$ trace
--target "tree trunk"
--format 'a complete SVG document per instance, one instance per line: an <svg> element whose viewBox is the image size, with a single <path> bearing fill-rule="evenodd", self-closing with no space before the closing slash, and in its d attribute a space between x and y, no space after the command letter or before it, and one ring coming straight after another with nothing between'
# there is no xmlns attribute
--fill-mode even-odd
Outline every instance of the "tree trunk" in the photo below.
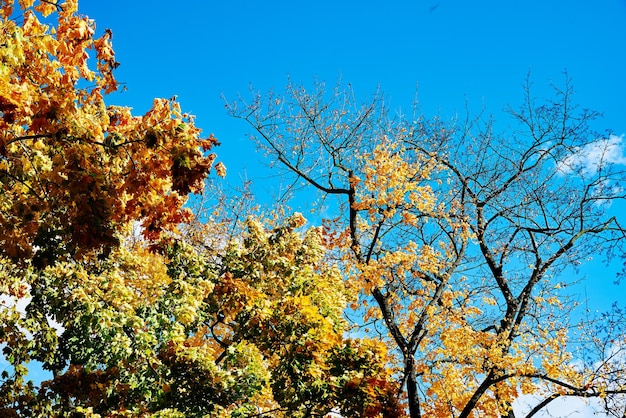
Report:
<svg viewBox="0 0 626 418"><path fill-rule="evenodd" d="M417 378L414 365L414 359L413 354L409 352L410 353L404 353L405 359L405 369L406 379L407 395L409 407L410 417L413 418L420 418L421 416L419 400L417 388Z"/></svg>

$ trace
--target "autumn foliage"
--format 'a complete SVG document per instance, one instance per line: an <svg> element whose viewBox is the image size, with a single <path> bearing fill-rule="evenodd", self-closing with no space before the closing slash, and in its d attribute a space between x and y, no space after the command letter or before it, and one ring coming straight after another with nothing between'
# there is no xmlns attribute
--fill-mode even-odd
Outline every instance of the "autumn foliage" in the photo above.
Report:
<svg viewBox="0 0 626 418"><path fill-rule="evenodd" d="M130 108L105 104L109 94L118 91L111 31L96 31L95 22L78 13L77 1L0 1L0 343L3 359L0 381L0 416L275 417L514 417L513 403L528 394L538 401L527 414L532 417L555 399L574 396L601 399L606 411L620 417L626 412L623 313L617 308L594 327L589 320L574 332L580 352L573 351L563 271L598 252L624 254L626 231L609 209L625 199L620 185L626 172L611 160L612 145L587 127L598 114L573 106L569 84L546 103L537 104L527 84L522 108L508 111L520 128L509 134L495 134L492 122L469 118L462 127L419 116L391 118L380 95L358 106L351 91L289 85L285 94L259 95L227 105L233 115L247 122L274 165L303 185L321 194L320 226L308 226L301 213L288 214L289 193L276 212L266 213L235 206L233 216L205 182L212 172L223 178L226 169L211 151L219 144L214 136L203 137L192 116L184 113L176 99L156 99L144 115L133 115ZM48 378L39 384L29 380L28 371L40 366ZM220 202L204 212L189 209L201 200ZM586 155L602 156L589 166Z"/></svg>
<svg viewBox="0 0 626 418"><path fill-rule="evenodd" d="M457 125L423 117L416 106L412 114L392 117L381 94L359 104L350 88L327 89L322 81L309 88L290 83L283 92L254 93L228 104L233 116L244 120L252 130L251 136L270 158L271 165L300 188L319 194L323 203L325 235L335 265L342 270L347 286L359 299L350 305L355 322L366 335L376 336L389 347L406 412L410 417L515 417L514 402L526 396L537 399L527 416L535 415L557 398L576 397L601 399L607 412L618 416L624 413L625 376L623 370L624 333L611 328L612 338L597 338L589 321L576 326L567 309L576 309L576 303L567 304L561 291L572 279L563 271L598 253L623 254L626 231L609 208L625 200L621 184L626 175L623 165L616 164L612 140L590 130L590 124L599 114L572 104L572 88L567 78L563 89L555 88L555 97L542 102L533 98L530 81L525 86L522 106L508 111L515 128L503 133L496 132L493 119L471 116ZM576 344L569 338L574 330Z"/></svg>
<svg viewBox="0 0 626 418"><path fill-rule="evenodd" d="M191 246L177 240L162 241L160 254L140 246L122 247L105 260L80 263L60 262L34 273L30 281L32 299L25 319L18 322L36 335L37 349L11 343L11 355L22 360L37 359L56 377L43 383L40 390L25 397L26 390L16 394L17 379L4 386L6 405L18 411L39 411L52 415L80 411L112 417L125 411L136 415L183 414L190 416L247 416L258 412L277 416L306 416L311 413L323 415L334 408L356 411L358 416L376 416L382 411L389 411L388 416L401 415L394 393L397 388L386 369L387 355L385 347L372 340L344 339L346 326L341 313L348 297L337 271L319 271L322 253L320 229L311 229L303 235L295 230L304 220L296 216L286 225L267 231L258 221L250 220L243 241L230 243L218 265ZM47 318L54 318L64 329L58 334ZM17 329L11 336L19 338Z"/></svg>
<svg viewBox="0 0 626 418"><path fill-rule="evenodd" d="M129 108L105 105L105 96L119 88L112 71L118 66L112 47L110 30L96 38L94 22L77 14L77 2L69 0L61 4L43 1L32 7L33 1L21 1L19 13L13 10L12 2L3 2L1 30L0 107L0 176L2 197L0 254L14 261L34 258L34 264L45 266L59 258L78 257L93 250L104 250L116 244L120 233L126 232L129 224L140 221L147 239L156 239L164 231L173 231L177 224L190 219L190 212L183 208L187 193L201 191L203 181L212 166L215 155L205 153L217 143L214 137L202 138L191 117L183 113L175 99L158 99L144 116L133 116ZM58 23L53 27L41 22L55 15Z"/></svg>
<svg viewBox="0 0 626 418"><path fill-rule="evenodd" d="M108 29L97 37L94 22L78 14L76 0L62 2L40 1L3 2L0 41L0 290L0 341L5 362L0 383L0 416L272 416L276 417L321 416L338 409L351 416L402 416L402 408L395 395L399 387L387 367L389 355L385 346L374 339L347 338L348 326L342 312L351 299L338 270L323 263L326 252L321 228L304 229L305 219L297 214L283 221L248 219L240 236L227 240L219 220L199 224L196 236L180 226L193 220L191 211L185 206L189 194L200 193L211 170L223 177L225 169L210 152L217 142L213 136L204 137L175 99L156 99L147 114L135 117L129 108L105 104L105 97L119 88L112 71L117 67ZM35 360L51 377L36 387L26 376ZM211 249L201 238L211 236L222 244Z"/></svg>

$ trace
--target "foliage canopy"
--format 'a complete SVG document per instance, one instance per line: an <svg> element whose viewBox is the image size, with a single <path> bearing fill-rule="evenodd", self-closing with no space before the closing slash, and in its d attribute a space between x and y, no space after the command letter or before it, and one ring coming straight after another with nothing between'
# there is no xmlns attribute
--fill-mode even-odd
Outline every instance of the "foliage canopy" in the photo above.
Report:
<svg viewBox="0 0 626 418"><path fill-rule="evenodd" d="M133 116L129 108L105 105L105 97L119 88L112 72L117 66L111 44L111 31L96 38L94 22L77 14L77 1L69 0L63 3L19 1L19 16L12 2L3 2L0 41L0 294L0 340L8 368L2 371L0 386L0 413L4 416L252 416L320 416L336 408L355 416L396 415L401 413L395 395L396 385L387 368L387 347L374 340L347 338L342 312L349 298L339 272L320 263L325 253L321 228L303 231L304 219L299 214L271 227L251 218L242 237L210 250L178 227L193 220L191 211L184 206L190 193L200 193L211 168L222 177L226 170L209 151L218 143L214 137L202 138L191 116L182 112L176 99L157 99L145 116ZM26 377L30 361L39 361L54 377L36 387ZM216 233L221 226L207 222L200 235ZM54 27L44 23L56 16Z"/></svg>
<svg viewBox="0 0 626 418"><path fill-rule="evenodd" d="M0 344L7 364L0 377L0 415L6 416L315 417L337 412L347 417L513 417L512 403L526 393L541 397L528 418L559 397L602 398L606 411L621 417L625 411L626 376L623 371L623 312L616 308L597 329L586 323L577 333L586 356L572 350L564 272L593 254L623 255L626 233L611 208L626 198L620 184L626 173L612 158L616 137L593 133L588 125L598 114L573 106L569 82L544 104L534 100L528 83L521 108L508 111L518 128L502 135L482 116L453 125L420 116L390 118L380 95L360 106L349 89L326 90L322 82L310 90L290 84L284 96L271 93L229 105L233 115L250 123L258 141L285 172L322 195L328 216L320 227L306 227L303 215L249 217L228 234L229 222L219 205L213 215L195 219L186 204L190 194L208 193L203 184L212 171L223 177L225 168L211 151L218 141L211 135L203 138L192 117L182 111L176 99L156 99L146 115L134 116L129 108L106 105L105 97L118 89L110 30L97 37L94 22L77 13L77 0L1 2L0 49ZM30 362L38 361L53 377L37 386L26 378Z"/></svg>

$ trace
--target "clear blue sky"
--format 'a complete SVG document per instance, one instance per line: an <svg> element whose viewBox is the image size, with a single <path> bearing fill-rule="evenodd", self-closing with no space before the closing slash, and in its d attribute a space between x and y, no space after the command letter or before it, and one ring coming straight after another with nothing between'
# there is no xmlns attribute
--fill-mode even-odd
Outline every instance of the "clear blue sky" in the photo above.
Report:
<svg viewBox="0 0 626 418"><path fill-rule="evenodd" d="M564 69L571 74L581 105L605 112L604 123L618 134L626 133L626 0L538 0L516 1L488 0L466 1L457 0L315 1L209 1L80 0L80 12L96 20L99 32L109 27L114 32L114 46L121 65L117 73L118 80L127 83L128 91L114 100L143 112L151 103L152 98L178 95L184 109L196 115L198 124L207 132L214 132L222 142L221 157L236 171L246 127L226 115L220 95L233 98L239 93L246 93L250 83L263 91L270 87L283 88L289 75L296 82L309 83L315 76L332 84L340 77L362 95L372 93L379 84L393 107L409 107L417 85L424 112L450 116L463 111L466 99L477 108L483 103L494 112L521 99L521 83L529 70L540 94L552 81L560 83Z"/></svg>
<svg viewBox="0 0 626 418"><path fill-rule="evenodd" d="M225 111L222 95L234 100L239 93L246 94L250 84L262 91L285 86L288 75L296 83L309 83L315 78L334 84L339 78L352 85L358 96L372 94L379 85L392 108L410 108L416 89L425 114L453 117L464 112L466 99L474 110L484 104L488 111L498 113L505 105L517 105L522 97L522 82L530 70L537 96L550 97L550 83L562 84L564 70L569 73L576 91L575 101L582 106L605 112L596 129L610 128L618 136L626 133L626 0L485 0L467 1L457 0L315 1L240 1L80 0L80 12L96 20L98 32L110 27L120 67L116 76L129 90L111 98L114 104L129 105L141 114L150 106L153 98L177 95L185 111L196 115L197 124L207 133L214 133L223 145L216 150L228 168L232 182L245 172L252 178L260 173L262 156L254 154L255 146L245 138L250 129L240 121L231 119ZM591 308L606 308L615 300L624 299L626 282L618 287L611 285L615 274L597 263L588 272L590 280L580 288L587 294Z"/></svg>

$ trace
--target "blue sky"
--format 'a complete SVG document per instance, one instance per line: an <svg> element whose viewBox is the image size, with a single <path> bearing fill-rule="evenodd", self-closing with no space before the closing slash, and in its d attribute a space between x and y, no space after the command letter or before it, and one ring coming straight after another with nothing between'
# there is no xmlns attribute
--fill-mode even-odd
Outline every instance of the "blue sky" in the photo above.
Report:
<svg viewBox="0 0 626 418"><path fill-rule="evenodd" d="M129 90L112 98L116 104L133 106L137 112L144 112L151 104L153 98L177 95L185 111L196 115L198 125L207 133L214 133L223 144L217 151L229 170L229 181L234 181L245 172L249 179L261 175L261 157L246 136L249 131L244 122L228 117L222 95L233 101L240 93L246 95L251 85L263 92L270 88L282 89L290 78L296 83L310 83L316 78L332 85L339 79L351 85L358 96L368 97L380 86L391 109L410 109L416 92L422 109L427 114L451 118L464 112L466 103L475 111L485 105L488 112L498 113L508 104L517 105L522 99L522 82L530 71L537 97L550 97L550 82L562 86L564 70L568 72L577 93L575 100L583 106L604 112L605 117L598 126L599 130L609 127L618 135L626 133L626 113L623 101L626 96L626 0L536 0L524 1L480 0L471 2L458 0L319 1L315 2L273 1L210 1L80 0L80 12L95 19L99 32L110 27L120 66L116 76Z"/></svg>
<svg viewBox="0 0 626 418"><path fill-rule="evenodd" d="M427 114L450 118L464 113L466 102L476 111L484 104L489 112L497 113L507 105L516 105L522 100L522 83L530 70L536 97L551 97L550 82L562 86L564 70L568 72L576 91L575 101L582 106L604 112L604 118L595 126L599 131L609 127L618 136L626 132L626 0L538 0L516 1L489 0L467 1L454 0L320 1L315 2L279 1L210 1L80 0L80 12L95 20L99 32L111 28L119 66L117 77L128 89L113 96L110 103L132 106L138 114L148 109L154 97L178 96L184 110L196 115L196 121L206 134L214 133L223 144L216 150L228 168L230 183L244 176L250 179L265 175L261 156L245 135L251 132L243 122L229 117L224 108L223 95L232 100L239 94L247 94L251 84L262 91L272 88L282 89L290 76L295 83L311 83L315 78L333 85L338 79L351 84L358 96L367 97L380 86L391 109L409 108L417 90L421 108ZM624 286L612 287L613 273L596 267L595 272L600 271L602 286L586 286L592 308L605 306L625 293Z"/></svg>
<svg viewBox="0 0 626 418"><path fill-rule="evenodd" d="M239 93L246 94L250 84L262 91L282 88L290 77L296 83L311 83L314 78L333 84L339 79L351 84L357 94L366 97L380 87L392 108L410 108L417 89L421 107L426 114L450 118L463 113L467 101L473 110L484 105L495 114L508 104L515 105L522 99L522 82L530 70L537 96L550 97L550 83L562 84L563 71L567 70L577 93L575 99L582 106L605 112L598 129L611 128L618 136L626 132L626 0L488 0L466 1L457 0L315 1L215 1L80 0L80 12L96 20L99 33L106 28L112 29L114 47L121 65L117 72L118 80L126 85L127 91L114 95L108 102L133 107L138 114L150 108L153 98L177 95L185 111L196 115L196 121L206 134L214 133L223 145L216 150L229 171L232 182L245 172L249 178L262 174L261 165L262 156L254 153L255 147L246 137L248 126L226 115L222 95L234 100ZM592 305L600 307L624 295L626 283L619 287L611 286L612 277L601 268L593 278L602 280L602 286L585 286Z"/></svg>
<svg viewBox="0 0 626 418"><path fill-rule="evenodd" d="M615 118L626 87L622 74L626 58L626 35L624 31L626 4L625 0L576 1L438 1L430 0L374 2L370 1L318 1L314 3L275 1L128 1L112 0L105 2L81 0L80 11L96 20L100 29L111 28L115 34L114 43L121 66L117 75L130 87L126 101L146 101L155 95L177 94L205 123L214 127L223 114L215 104L221 93L232 94L245 90L250 82L261 87L284 86L287 74L303 82L315 77L333 82L340 76L358 90L371 91L379 84L400 105L412 97L415 84L419 83L422 101L430 107L452 110L462 104L466 96L473 101L483 100L496 106L519 98L518 85L529 69L538 83L558 78L564 68L570 72L583 99L589 106L598 105Z"/></svg>
<svg viewBox="0 0 626 418"><path fill-rule="evenodd" d="M409 107L417 86L424 112L451 116L464 108L466 98L475 108L484 103L492 112L521 99L521 83L529 70L538 89L547 87L550 82L561 82L563 70L568 70L583 106L605 111L605 123L619 133L626 132L626 122L623 99L626 95L626 32L626 0L582 1L578 0L482 1L421 0L288 2L284 1L182 1L176 2L133 0L81 0L80 11L96 20L99 30L112 29L118 60L122 63L117 74L120 81L127 83L128 91L114 99L141 112L149 106L153 97L167 97L177 94L186 110L197 115L198 124L208 132L213 132L223 141L222 158L230 160L229 153L244 135L246 127L226 115L220 96L234 97L239 93L246 93L250 83L262 90L286 85L288 75L296 82L309 83L314 77L332 84L339 78L353 86L357 94L371 94L379 84L393 107Z"/></svg>

